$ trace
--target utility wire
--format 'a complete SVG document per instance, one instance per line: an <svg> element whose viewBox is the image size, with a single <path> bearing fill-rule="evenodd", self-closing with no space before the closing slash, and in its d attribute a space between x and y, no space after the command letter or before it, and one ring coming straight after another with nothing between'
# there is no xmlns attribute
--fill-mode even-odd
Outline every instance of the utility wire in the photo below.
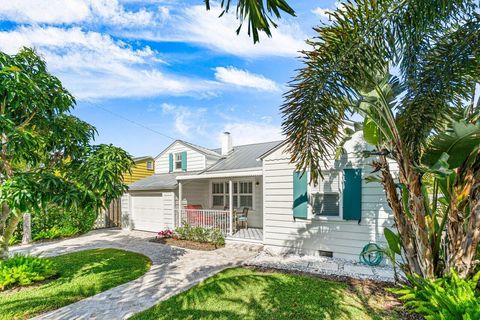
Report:
<svg viewBox="0 0 480 320"><path fill-rule="evenodd" d="M130 119L122 115L112 111L96 103L90 102L86 102L92 105L97 107L102 110L121 119L136 125L145 129L152 132L164 137L170 139L174 141L177 140L177 139L161 132L151 128L145 125Z"/></svg>

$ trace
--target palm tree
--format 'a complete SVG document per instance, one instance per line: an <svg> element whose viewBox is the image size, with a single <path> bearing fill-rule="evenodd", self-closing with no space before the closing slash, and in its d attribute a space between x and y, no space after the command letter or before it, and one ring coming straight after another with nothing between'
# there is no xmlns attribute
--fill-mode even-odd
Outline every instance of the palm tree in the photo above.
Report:
<svg viewBox="0 0 480 320"><path fill-rule="evenodd" d="M244 21L247 20L248 35L253 37L254 43L259 42L259 31L264 32L267 36L271 37L271 27L275 28L278 26L273 19L276 18L281 18L281 11L290 15L295 16L295 12L285 0L236 0L236 13L237 17L240 21L240 24L236 31L239 35ZM220 5L223 10L220 17L225 13L229 12L232 4L232 0L221 0ZM210 0L204 0L208 11L210 8Z"/></svg>
<svg viewBox="0 0 480 320"><path fill-rule="evenodd" d="M317 35L310 42L312 49L303 53L304 67L299 70L292 83L282 110L284 118L283 128L293 160L300 169L309 170L313 181L321 174L320 163L330 160L331 152L342 139L341 123L353 113L364 115L363 133L366 140L377 146L377 159L372 164L379 173L390 206L392 210L406 262L404 268L407 273L415 273L427 278L441 276L452 268L465 278L474 271L475 250L480 241L480 139L479 106L475 104L475 88L480 79L480 17L476 11L479 6L472 0L359 0L355 2L346 2L332 14L332 25L315 28ZM392 172L391 161L398 167L398 177Z"/></svg>

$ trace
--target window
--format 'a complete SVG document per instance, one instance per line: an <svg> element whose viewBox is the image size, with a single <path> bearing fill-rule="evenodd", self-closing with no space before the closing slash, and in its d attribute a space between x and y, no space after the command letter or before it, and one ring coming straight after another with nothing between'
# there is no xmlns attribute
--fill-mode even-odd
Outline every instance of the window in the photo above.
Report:
<svg viewBox="0 0 480 320"><path fill-rule="evenodd" d="M213 183L212 186L212 202L213 206L224 206L225 202L225 197L224 192L225 188L224 187L224 183Z"/></svg>
<svg viewBox="0 0 480 320"><path fill-rule="evenodd" d="M336 217L340 217L341 186L341 175L339 171L324 172L324 178L319 177L318 185L311 188L311 202L313 214L317 216Z"/></svg>
<svg viewBox="0 0 480 320"><path fill-rule="evenodd" d="M175 170L181 170L182 168L182 154L180 153L176 153L175 156Z"/></svg>
<svg viewBox="0 0 480 320"><path fill-rule="evenodd" d="M239 195L239 207L245 207L252 208L253 206L253 182L239 182L239 190L240 188Z"/></svg>
<svg viewBox="0 0 480 320"><path fill-rule="evenodd" d="M148 170L153 170L153 161L147 161L146 165Z"/></svg>
<svg viewBox="0 0 480 320"><path fill-rule="evenodd" d="M253 208L253 182L241 182L233 181L233 193L232 197L233 201L233 208L242 208L244 207ZM212 205L215 207L229 207L229 182L213 182L212 185Z"/></svg>

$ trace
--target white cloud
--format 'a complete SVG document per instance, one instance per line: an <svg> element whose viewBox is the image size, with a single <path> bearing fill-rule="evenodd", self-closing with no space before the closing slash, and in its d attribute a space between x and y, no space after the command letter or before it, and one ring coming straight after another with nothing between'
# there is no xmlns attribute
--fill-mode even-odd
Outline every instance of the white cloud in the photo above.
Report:
<svg viewBox="0 0 480 320"><path fill-rule="evenodd" d="M202 95L207 95L219 85L211 82L189 78L178 77L161 72L158 67L163 64L155 52L147 46L140 49L135 49L123 42L114 40L109 36L94 32L85 32L78 28L65 29L53 27L20 27L14 30L0 32L0 50L12 54L16 53L21 46L35 47L45 58L49 69L61 79L69 90L79 99L134 97L189 94L195 92Z"/></svg>
<svg viewBox="0 0 480 320"><path fill-rule="evenodd" d="M320 8L322 7L318 7L314 9L313 8L312 13L313 13L320 17L323 20L329 20L330 18L330 14L334 11L330 9Z"/></svg>
<svg viewBox="0 0 480 320"><path fill-rule="evenodd" d="M278 85L272 80L267 78L261 75L251 73L245 70L238 69L232 66L227 67L215 67L215 77L218 81L236 86L243 87L254 88L261 91L279 91L280 89Z"/></svg>
<svg viewBox="0 0 480 320"><path fill-rule="evenodd" d="M161 28L124 33L125 36L160 41L173 41L194 43L211 49L215 51L247 58L252 58L272 56L287 57L295 57L299 55L299 51L307 48L305 41L308 37L294 20L283 19L277 28L272 30L272 38L268 38L263 32L260 36L260 43L254 44L252 38L248 36L247 31L248 26L244 25L239 35L234 31L239 27L234 10L219 17L222 11L219 6L212 3L211 11L206 11L204 5L186 7L174 13L170 12L170 21Z"/></svg>
<svg viewBox="0 0 480 320"><path fill-rule="evenodd" d="M249 121L251 122L232 122L225 124L222 132L227 131L231 133L232 139L234 145L240 145L263 142L275 141L284 139L280 126L279 126L266 122L259 123L261 122ZM217 139L219 144L221 143L221 134L219 134Z"/></svg>
<svg viewBox="0 0 480 320"><path fill-rule="evenodd" d="M32 0L0 0L0 19L23 23L33 23L66 24L85 22L100 23L108 25L136 26L155 23L155 13L142 8L136 11L127 11L118 0L49 0L47 5L46 1Z"/></svg>
<svg viewBox="0 0 480 320"><path fill-rule="evenodd" d="M334 11L343 9L344 7L343 3L340 1L335 1L334 5L330 8L324 8L318 7L312 10L312 13L316 14L319 18L320 17L321 21L327 24L330 24L335 18L330 14L334 12Z"/></svg>
<svg viewBox="0 0 480 320"><path fill-rule="evenodd" d="M206 135L206 127L208 123L206 117L208 109L204 108L192 108L165 103L161 104L161 108L164 114L171 115L173 116L174 124L174 128L176 132L187 138L192 138L199 135Z"/></svg>

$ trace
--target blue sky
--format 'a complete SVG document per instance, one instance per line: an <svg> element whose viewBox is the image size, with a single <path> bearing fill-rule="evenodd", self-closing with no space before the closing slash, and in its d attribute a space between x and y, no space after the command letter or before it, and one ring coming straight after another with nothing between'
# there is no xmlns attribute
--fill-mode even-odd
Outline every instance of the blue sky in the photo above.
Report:
<svg viewBox="0 0 480 320"><path fill-rule="evenodd" d="M44 56L50 69L78 99L74 114L98 128L97 143L112 143L125 149L135 156L157 154L172 141L169 137L182 139L208 147L218 147L221 132L231 131L235 145L281 139L281 115L279 111L287 83L301 65L297 58L299 50L307 48L304 40L313 35L312 27L328 21L326 11L334 7L334 1L289 1L297 12L297 17L282 19L270 40L263 34L259 44L254 45L244 31L237 37L235 30L238 24L233 13L218 19L219 9L215 2L211 11L207 12L202 1L148 0L49 0L0 0L0 50L13 55L21 46L33 46Z"/></svg>

